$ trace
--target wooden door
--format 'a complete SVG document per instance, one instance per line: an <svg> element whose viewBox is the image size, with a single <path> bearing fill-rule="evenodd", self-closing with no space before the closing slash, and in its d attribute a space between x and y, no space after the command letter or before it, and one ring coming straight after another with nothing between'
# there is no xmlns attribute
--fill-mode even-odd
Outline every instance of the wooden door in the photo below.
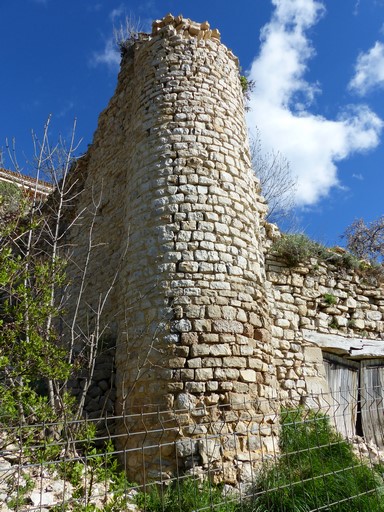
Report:
<svg viewBox="0 0 384 512"><path fill-rule="evenodd" d="M361 403L362 425L364 436L367 442L371 441L377 445L380 449L384 449L384 364L383 360L371 359L373 360L365 360L361 361Z"/></svg>
<svg viewBox="0 0 384 512"><path fill-rule="evenodd" d="M349 438L355 435L356 431L358 391L358 381L359 363L341 358L331 354L323 354L326 374L330 392L330 408L329 415L333 421L337 431L341 433L344 437Z"/></svg>

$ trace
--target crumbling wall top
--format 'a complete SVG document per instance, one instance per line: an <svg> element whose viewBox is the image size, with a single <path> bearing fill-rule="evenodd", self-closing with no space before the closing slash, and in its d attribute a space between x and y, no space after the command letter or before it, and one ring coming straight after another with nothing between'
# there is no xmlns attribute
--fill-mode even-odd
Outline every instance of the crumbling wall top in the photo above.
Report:
<svg viewBox="0 0 384 512"><path fill-rule="evenodd" d="M220 43L220 33L218 29L211 29L210 24L206 21L201 23L195 22L188 18L184 18L182 15L174 16L170 13L169 13L160 20L155 20L152 25L152 36L157 35L161 29L167 26L171 26L174 27L177 33L181 33L185 37L195 37L206 40L211 39L216 40Z"/></svg>

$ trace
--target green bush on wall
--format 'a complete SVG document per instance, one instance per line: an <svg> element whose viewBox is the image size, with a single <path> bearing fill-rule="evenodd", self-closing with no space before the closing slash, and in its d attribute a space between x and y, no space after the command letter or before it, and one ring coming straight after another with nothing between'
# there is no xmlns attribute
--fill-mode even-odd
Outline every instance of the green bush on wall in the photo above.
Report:
<svg viewBox="0 0 384 512"><path fill-rule="evenodd" d="M288 266L293 267L301 263L307 263L311 257L319 258L324 255L326 248L320 244L312 240L303 234L299 233L300 234L284 234L277 240L273 244L272 249L275 254L286 262Z"/></svg>

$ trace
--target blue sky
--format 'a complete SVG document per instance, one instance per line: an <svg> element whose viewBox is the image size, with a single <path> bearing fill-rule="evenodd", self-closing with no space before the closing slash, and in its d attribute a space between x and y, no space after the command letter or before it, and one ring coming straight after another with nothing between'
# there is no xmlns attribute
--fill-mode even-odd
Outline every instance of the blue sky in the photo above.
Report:
<svg viewBox="0 0 384 512"><path fill-rule="evenodd" d="M99 114L107 104L116 86L119 58L113 43L113 31L127 15L136 20L144 31L150 30L151 21L170 12L201 21L207 20L222 33L222 40L239 58L243 71L257 83L250 102L248 123L251 130L258 127L264 150L278 150L289 159L293 173L298 176L297 213L300 228L309 235L327 244L341 244L340 235L354 219L362 217L369 221L383 214L384 166L384 0L238 0L234 2L211 0L150 0L146 1L114 0L1 0L0 5L1 30L0 35L1 94L0 99L0 148L5 149L5 140L15 138L19 162L28 173L33 152L31 130L41 134L48 115L52 114L51 141L55 141L59 134L69 138L74 117L78 118L77 135L82 141L78 152L84 151L91 142Z"/></svg>

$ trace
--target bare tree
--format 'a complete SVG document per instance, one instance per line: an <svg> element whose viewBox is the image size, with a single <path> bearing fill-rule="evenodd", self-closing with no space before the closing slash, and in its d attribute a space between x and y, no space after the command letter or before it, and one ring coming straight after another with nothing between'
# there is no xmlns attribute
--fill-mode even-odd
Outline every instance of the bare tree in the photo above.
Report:
<svg viewBox="0 0 384 512"><path fill-rule="evenodd" d="M123 21L113 27L113 33L114 41L121 54L122 54L130 48L139 37L139 33L143 31L142 26L140 19L136 19L131 15L126 15Z"/></svg>
<svg viewBox="0 0 384 512"><path fill-rule="evenodd" d="M38 379L47 387L48 403L53 420L68 415L77 418L82 416L87 392L91 384L106 327L101 321L107 300L115 284L117 273L104 293L99 296L96 308L92 308L86 301L84 285L89 273L89 267L95 245L93 231L95 220L99 212L101 197L92 201L90 208L73 214L73 204L81 190L75 170L79 163L75 155L79 144L75 142L76 120L73 126L69 144L62 140L52 147L48 136L51 118L45 124L41 140L33 132L34 152L33 166L35 173L36 185L25 199L25 207L10 209L7 201L6 213L0 214L5 222L0 222L0 261L3 273L0 277L0 292L2 304L0 311L0 373L4 378L0 386L0 392L9 402L13 400L19 406L19 417L25 422L31 415L36 418L39 413L33 404L36 396L33 384ZM67 234L74 224L81 221L83 215L88 215L88 250L82 267L78 269L79 289L75 299L71 295L71 285L66 278L66 268L71 259L72 248L68 245ZM81 358L81 391L76 406L68 407L69 380L76 378L79 371L77 357ZM42 176L53 183L54 191L45 203L38 191L38 183ZM20 172L14 143L7 144L10 159L16 172ZM80 310L86 308L93 323L85 326L80 323ZM68 298L75 304L71 318L64 314ZM0 203L4 195L0 192Z"/></svg>
<svg viewBox="0 0 384 512"><path fill-rule="evenodd" d="M289 162L286 157L278 151L272 150L264 154L261 142L260 132L256 128L256 133L251 139L250 147L253 170L260 181L261 191L269 206L267 216L267 220L272 223L279 223L282 221L292 220L295 203L295 194L297 186L297 179L292 173Z"/></svg>
<svg viewBox="0 0 384 512"><path fill-rule="evenodd" d="M357 219L347 228L343 236L347 241L347 247L352 253L361 258L384 262L384 214L381 217L367 224L365 223L363 219Z"/></svg>

